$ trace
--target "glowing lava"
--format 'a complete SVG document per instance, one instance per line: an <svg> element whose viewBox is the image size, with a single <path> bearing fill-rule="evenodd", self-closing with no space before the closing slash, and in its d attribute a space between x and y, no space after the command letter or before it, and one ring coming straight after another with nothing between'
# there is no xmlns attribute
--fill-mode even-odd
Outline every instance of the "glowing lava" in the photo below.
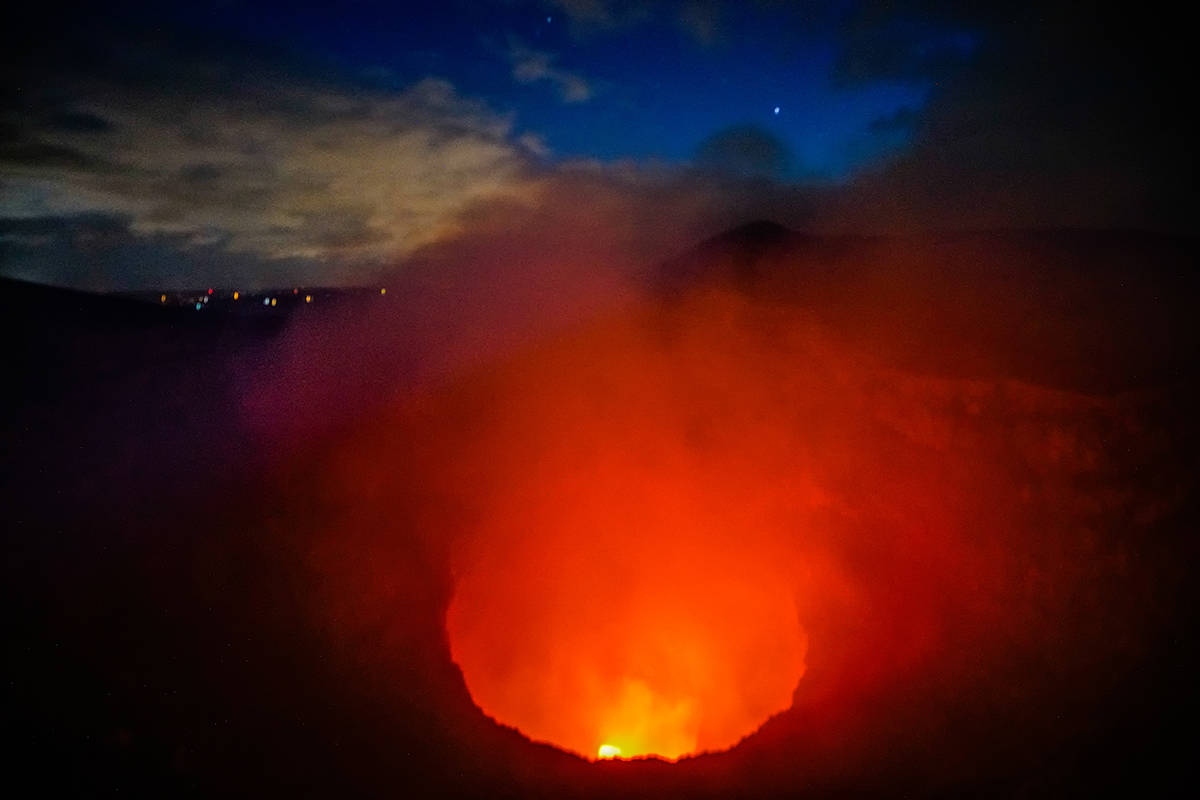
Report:
<svg viewBox="0 0 1200 800"><path fill-rule="evenodd" d="M450 651L476 704L490 717L538 740L595 760L602 746L619 750L621 757L657 756L671 761L695 753L727 750L789 707L804 670L807 640L798 611L796 544L805 528L795 486L767 492L780 459L794 461L792 449L775 447L775 430L761 438L728 406L748 400L744 391L731 397L724 379L711 391L697 387L693 370L711 371L711 348L695 364L640 347L619 345L596 355L579 371L577 349L567 342L529 370L503 374L500 385L479 386L469 397L485 400L468 445L457 448L452 485L472 485L475 524L455 546L455 590L445 618ZM698 419L718 416L678 413L682 396L721 405L723 427L699 428ZM641 334L621 326L616 336Z"/></svg>
<svg viewBox="0 0 1200 800"><path fill-rule="evenodd" d="M588 757L608 758L652 755L671 760L693 753L729 749L775 713L788 709L803 669L805 642L789 591L766 570L757 570L733 553L699 547L671 558L652 544L639 560L622 559L617 552L569 538L563 543L522 549L461 576L447 621L453 657L462 669L473 699L486 713L530 736Z"/></svg>
<svg viewBox="0 0 1200 800"><path fill-rule="evenodd" d="M513 524L494 524L461 566L446 620L451 652L475 701L486 714L538 741L547 742L589 758L653 756L674 760L689 754L728 749L790 705L804 666L806 644L787 570L780 570L780 560L737 537L718 535L729 527L696 510L704 503L685 478L642 476L620 488L618 476L594 465L583 482L546 480L550 495L516 500L522 511L497 515ZM603 530L641 531L628 537L603 536Z"/></svg>

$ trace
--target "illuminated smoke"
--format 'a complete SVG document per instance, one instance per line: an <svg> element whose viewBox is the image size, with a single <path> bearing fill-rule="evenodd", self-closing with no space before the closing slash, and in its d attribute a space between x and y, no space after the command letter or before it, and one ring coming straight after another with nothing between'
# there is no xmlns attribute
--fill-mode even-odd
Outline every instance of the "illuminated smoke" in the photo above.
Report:
<svg viewBox="0 0 1200 800"><path fill-rule="evenodd" d="M835 278L813 271L806 298L703 285L670 300L648 299L460 369L438 385L401 396L340 443L327 471L338 512L313 544L312 560L325 578L320 610L338 642L371 664L379 687L414 677L382 666L400 658L423 591L444 597L446 654L461 669L465 690L483 714L526 735L591 759L655 754L669 759L732 747L764 725L755 744L816 779L942 735L951 709L1008 717L1067 699L1072 662L1104 658L1141 636L1137 604L1118 605L1105 585L1138 585L1147 576L1131 570L1122 537L1169 514L1172 502L1152 487L1121 487L1126 469L1162 458L1164 437L1147 434L1161 394L1099 395L1049 388L1010 375L1064 372L1062 352L1029 355L1004 330L1008 317L980 305L960 309L967 283L947 285L942 271L899 256ZM1097 673L1069 690L1105 692L1108 678ZM974 275L970 292L991 293L988 276ZM432 703L452 706L452 690L440 684ZM462 722L462 747L479 747L469 726ZM971 774L968 760L938 768ZM1015 697L1010 707L996 709L994 697Z"/></svg>

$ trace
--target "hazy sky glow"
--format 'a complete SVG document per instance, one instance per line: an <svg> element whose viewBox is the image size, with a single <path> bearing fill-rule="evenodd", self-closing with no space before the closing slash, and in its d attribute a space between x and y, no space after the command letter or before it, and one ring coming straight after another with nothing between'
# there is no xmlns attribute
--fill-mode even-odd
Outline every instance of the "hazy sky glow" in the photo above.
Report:
<svg viewBox="0 0 1200 800"><path fill-rule="evenodd" d="M588 212L576 199L581 175L619 189L627 221L671 211L691 231L766 214L794 227L859 232L923 229L1068 226L1188 229L1192 218L1184 202L1194 157L1165 97L1179 57L1155 22L1114 25L1036 4L995 13L911 0L907 3L562 0L477 3L456 0L413 10L408 3L354 2L333 6L273 3L128 4L102 12L41 5L6 26L6 52L16 55L0 96L0 271L14 277L100 289L220 284L356 284L472 230L469 221L490 205ZM678 242L663 240L647 252L666 256Z"/></svg>

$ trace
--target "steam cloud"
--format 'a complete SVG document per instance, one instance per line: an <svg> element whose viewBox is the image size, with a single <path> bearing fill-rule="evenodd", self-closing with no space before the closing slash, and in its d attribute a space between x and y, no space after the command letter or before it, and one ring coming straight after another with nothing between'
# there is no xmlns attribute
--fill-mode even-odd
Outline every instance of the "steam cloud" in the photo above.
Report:
<svg viewBox="0 0 1200 800"><path fill-rule="evenodd" d="M1170 341L1150 327L1137 347L1091 333L1085 322L1055 313L1055 303L1110 302L1106 273L1060 272L1059 292L1029 292L1044 275L1046 255L963 242L948 243L803 245L694 280L683 292L594 303L574 325L558 317L545 336L518 335L391 399L336 445L322 472L332 517L312 541L311 562L322 577L320 618L337 620L330 635L369 663L384 664L407 645L403 609L418 602L411 593L432 591L447 615L448 648L482 712L535 738L590 756L631 708L652 721L623 735L666 757L727 748L767 723L743 748L786 748L817 783L849 764L863 766L910 736L945 736L947 715L1008 714L1111 690L1121 670L1071 685L1085 662L1127 663L1149 638L1164 609L1116 599L1142 596L1157 568L1135 567L1129 545L1173 519L1185 488L1129 479L1171 464L1169 392L1098 387L1092 367L1100 350L1110 380L1129 379L1138 363L1163 363ZM1129 315L1149 320L1149 296L1123 298ZM946 776L972 768L965 758L943 766ZM1025 319L1042 319L1044 328L1022 334ZM389 638L363 645L382 625ZM1008 301L992 314L984 298Z"/></svg>

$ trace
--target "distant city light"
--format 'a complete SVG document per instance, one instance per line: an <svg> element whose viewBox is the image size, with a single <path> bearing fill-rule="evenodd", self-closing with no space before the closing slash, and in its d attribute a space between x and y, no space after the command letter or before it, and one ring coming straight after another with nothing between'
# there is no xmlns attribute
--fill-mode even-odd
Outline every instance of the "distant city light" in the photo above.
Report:
<svg viewBox="0 0 1200 800"><path fill-rule="evenodd" d="M293 295L297 295L298 294L298 290L299 289L295 288L293 290Z"/></svg>
<svg viewBox="0 0 1200 800"><path fill-rule="evenodd" d="M381 288L380 290L380 294L385 296L387 291L386 288Z"/></svg>
<svg viewBox="0 0 1200 800"><path fill-rule="evenodd" d="M271 297L270 302L271 307L275 307L277 303L277 299L276 298L272 298Z"/></svg>
<svg viewBox="0 0 1200 800"><path fill-rule="evenodd" d="M240 298L240 293L236 290L235 290L232 295L232 299L236 301Z"/></svg>
<svg viewBox="0 0 1200 800"><path fill-rule="evenodd" d="M263 305L266 306L270 305L271 302L269 298L264 298L262 302Z"/></svg>
<svg viewBox="0 0 1200 800"><path fill-rule="evenodd" d="M206 304L208 303L209 298L206 296L202 298L202 302Z"/></svg>
<svg viewBox="0 0 1200 800"><path fill-rule="evenodd" d="M203 305L200 301L195 304L195 310L199 311L202 309Z"/></svg>
<svg viewBox="0 0 1200 800"><path fill-rule="evenodd" d="M214 291L211 287L207 290L207 294L209 295L212 295Z"/></svg>
<svg viewBox="0 0 1200 800"><path fill-rule="evenodd" d="M305 298L305 302L307 303L311 303L312 299L312 295L306 295Z"/></svg>
<svg viewBox="0 0 1200 800"><path fill-rule="evenodd" d="M160 301L161 303L165 303L167 299L167 295L163 294L161 295L160 296Z"/></svg>

